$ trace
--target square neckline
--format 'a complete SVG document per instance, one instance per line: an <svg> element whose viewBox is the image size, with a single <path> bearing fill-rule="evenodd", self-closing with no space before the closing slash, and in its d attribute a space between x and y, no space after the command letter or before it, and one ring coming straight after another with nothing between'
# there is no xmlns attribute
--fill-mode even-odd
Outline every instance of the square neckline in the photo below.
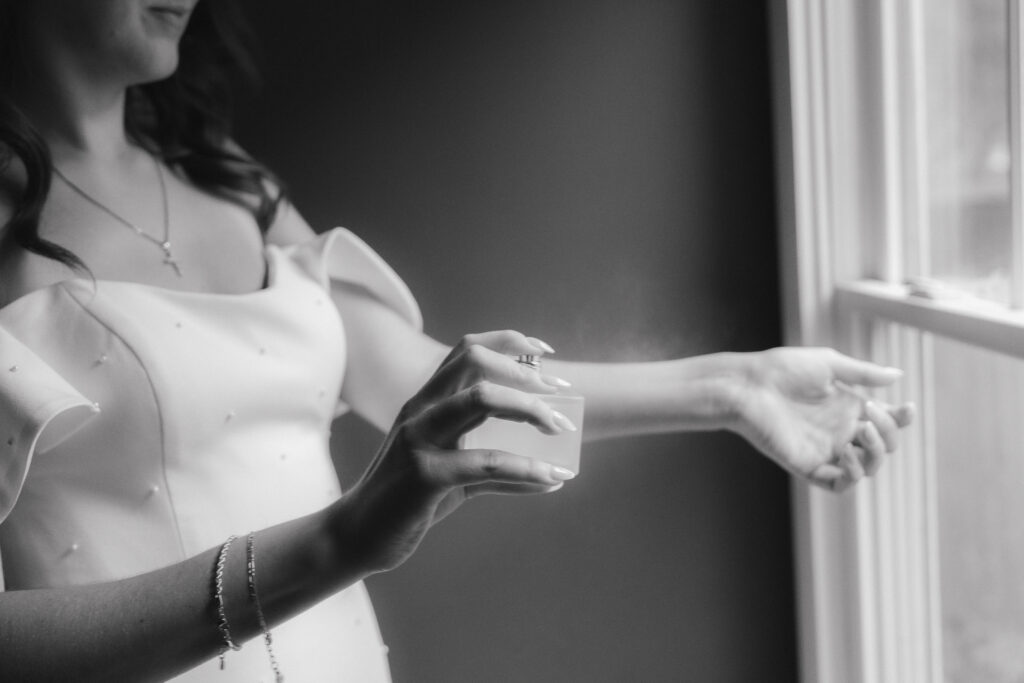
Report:
<svg viewBox="0 0 1024 683"><path fill-rule="evenodd" d="M265 244L262 251L263 275L261 286L257 289L240 292L214 292L199 290L190 290L143 282L105 278L93 278L79 275L55 281L47 285L33 289L17 297L0 308L0 315L29 299L60 288L67 289L71 288L91 290L93 296L103 287L125 288L146 290L169 296L189 297L201 299L222 300L236 299L241 301L255 298L270 292L274 289L279 279L279 266L276 260L276 255L281 250L273 244Z"/></svg>

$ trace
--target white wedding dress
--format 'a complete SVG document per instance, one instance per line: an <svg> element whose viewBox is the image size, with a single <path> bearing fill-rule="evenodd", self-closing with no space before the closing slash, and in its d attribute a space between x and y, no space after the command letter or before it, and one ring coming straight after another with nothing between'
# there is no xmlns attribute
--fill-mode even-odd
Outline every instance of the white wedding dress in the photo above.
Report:
<svg viewBox="0 0 1024 683"><path fill-rule="evenodd" d="M239 535L319 510L341 495L327 445L346 362L344 325L328 294L332 277L358 284L419 326L420 314L409 291L379 256L350 232L339 228L295 248L267 247L268 285L260 291L239 295L189 293L134 283L72 279L28 294L0 310L0 586L10 590L72 585L120 579L178 562ZM274 649L286 680L308 683L332 682L373 683L389 680L386 652L365 588L359 583L274 629ZM177 681L273 681L261 638L228 655L226 669L220 671L216 658L173 680Z"/></svg>

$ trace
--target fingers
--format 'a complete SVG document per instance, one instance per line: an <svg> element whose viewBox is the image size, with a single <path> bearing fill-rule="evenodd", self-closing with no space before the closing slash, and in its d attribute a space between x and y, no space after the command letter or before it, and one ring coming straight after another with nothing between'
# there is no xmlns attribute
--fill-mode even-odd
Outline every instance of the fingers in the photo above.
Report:
<svg viewBox="0 0 1024 683"><path fill-rule="evenodd" d="M877 473L884 460L886 453L892 451L879 433L877 428L872 422L865 422L858 431L857 440L860 447L860 460L865 475L872 476ZM850 443L849 449L857 449L854 445Z"/></svg>
<svg viewBox="0 0 1024 683"><path fill-rule="evenodd" d="M442 363L442 367L460 356L468 350L476 346L486 348L503 355L541 355L554 353L554 349L545 342L534 337L528 337L514 330L500 330L466 335L455 345Z"/></svg>
<svg viewBox="0 0 1024 683"><path fill-rule="evenodd" d="M540 355L554 353L554 349L547 343L534 337L528 337L519 332L512 330L501 330L465 335L460 344L466 347L476 345L484 346L500 353L509 354L527 354Z"/></svg>
<svg viewBox="0 0 1024 683"><path fill-rule="evenodd" d="M873 363L853 358L837 352L833 352L829 361L830 366L836 380L850 384L871 387L885 386L900 378L903 374L901 370L897 368L879 366Z"/></svg>
<svg viewBox="0 0 1024 683"><path fill-rule="evenodd" d="M837 459L841 468L852 483L855 483L864 477L865 473L865 467L861 460L861 454L856 447L852 443L848 443L841 449Z"/></svg>
<svg viewBox="0 0 1024 683"><path fill-rule="evenodd" d="M499 482L488 482L488 483L469 485L464 488L466 499L482 495L533 495L549 493L559 490L564 486L564 481L553 485L541 484L526 484Z"/></svg>
<svg viewBox="0 0 1024 683"><path fill-rule="evenodd" d="M898 443L900 426L891 413L885 410L874 401L869 400L864 403L863 410L864 416L867 421L863 424L873 426L877 434L883 441L887 452L893 452L897 449Z"/></svg>
<svg viewBox="0 0 1024 683"><path fill-rule="evenodd" d="M901 416L904 407L886 410L873 401L867 401L863 407L864 419L859 424L853 440L838 447L831 462L818 468L811 476L811 482L837 492L845 490L866 476L874 476L884 462L887 455L895 451L898 445L899 421L895 415Z"/></svg>
<svg viewBox="0 0 1024 683"><path fill-rule="evenodd" d="M538 396L488 381L482 381L441 400L409 420L407 427L421 439L443 448L454 448L461 436L491 417L530 423L546 434L557 434L567 431L576 431L575 425Z"/></svg>
<svg viewBox="0 0 1024 683"><path fill-rule="evenodd" d="M445 488L464 487L478 493L491 492L514 493L536 493L549 491L575 476L571 471L533 458L496 450L477 449L457 451L435 451L425 456L427 460L425 469L432 485Z"/></svg>
<svg viewBox="0 0 1024 683"><path fill-rule="evenodd" d="M819 466L812 471L808 478L811 483L821 488L831 491L840 491L844 490L853 483L851 479L846 476L846 472L837 464L831 463L826 463Z"/></svg>
<svg viewBox="0 0 1024 683"><path fill-rule="evenodd" d="M897 407L889 407L890 414L894 419L899 427L903 428L911 424L916 414L916 406L912 403L907 403Z"/></svg>
<svg viewBox="0 0 1024 683"><path fill-rule="evenodd" d="M546 343L513 331L501 331L466 336L450 353L432 377L417 395L416 401L429 404L473 384L484 380L535 393L548 394L554 393L561 387L569 386L567 382L554 376L541 374L532 368L516 361L513 355L542 355L552 348Z"/></svg>

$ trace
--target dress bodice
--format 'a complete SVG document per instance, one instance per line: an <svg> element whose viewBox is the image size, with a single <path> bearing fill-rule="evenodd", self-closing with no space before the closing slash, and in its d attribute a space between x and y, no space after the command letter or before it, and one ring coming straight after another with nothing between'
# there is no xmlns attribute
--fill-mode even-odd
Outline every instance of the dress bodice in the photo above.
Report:
<svg viewBox="0 0 1024 683"><path fill-rule="evenodd" d="M341 494L327 445L346 363L344 326L328 294L332 278L353 281L419 324L418 311L406 288L375 253L349 232L338 229L300 247L266 249L268 276L266 288L241 296L191 293L131 283L74 279L32 292L0 310L0 448L0 551L8 590L70 585L123 578L175 563L223 542L231 534L242 534L322 509ZM301 681L387 680L386 657L364 588L357 584L275 630L275 650L288 677ZM265 654L256 641L228 657L228 671L220 672L211 662L183 676L180 680L270 680Z"/></svg>

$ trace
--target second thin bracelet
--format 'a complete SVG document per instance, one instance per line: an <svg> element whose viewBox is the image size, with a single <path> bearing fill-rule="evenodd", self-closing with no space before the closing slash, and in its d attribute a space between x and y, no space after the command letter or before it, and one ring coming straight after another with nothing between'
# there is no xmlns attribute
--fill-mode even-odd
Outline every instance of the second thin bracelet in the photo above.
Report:
<svg viewBox="0 0 1024 683"><path fill-rule="evenodd" d="M274 672L276 683L283 683L284 679L272 648L272 635L268 628L258 595L256 583L256 572L254 542L254 533L249 533L247 539L247 575L249 596L253 603L265 643L271 666Z"/></svg>

